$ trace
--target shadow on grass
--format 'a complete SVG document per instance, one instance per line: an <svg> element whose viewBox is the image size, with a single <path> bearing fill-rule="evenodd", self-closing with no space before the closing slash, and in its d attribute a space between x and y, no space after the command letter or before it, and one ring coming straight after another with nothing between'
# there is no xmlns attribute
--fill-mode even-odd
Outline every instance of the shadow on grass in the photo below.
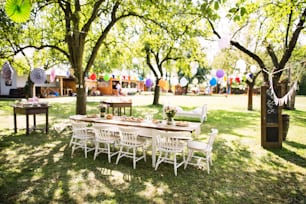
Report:
<svg viewBox="0 0 306 204"><path fill-rule="evenodd" d="M108 163L107 156L102 153L93 161L93 152L89 152L88 159L84 158L84 152L78 149L71 159L71 149L68 145L70 140L71 132L67 130L58 135L51 129L49 134L34 133L28 136L21 134L11 134L7 132L0 132L0 200L4 203L140 203L301 203L305 200L303 175L298 171L290 171L284 161L278 159L281 154L290 155L290 159L297 159L299 164L303 161L293 153L286 150L266 155L266 151L259 147L254 151L239 141L244 138L250 138L236 133L237 130L259 123L259 112L233 112L220 110L209 112L208 119L202 126L202 133L208 133L211 128L218 128L221 135L225 133L238 138L230 141L221 136L217 138L214 145L213 164L210 175L205 169L199 169L189 166L185 170L181 166L178 170L178 177L174 176L173 165L162 163L156 172L151 165L151 154L147 155L147 162L141 161L137 163L137 167L134 171L131 159L122 158L117 166L115 162L116 158L112 158L112 163ZM50 112L50 116L55 120L67 119L74 110L74 105L68 107L55 103ZM157 118L161 118L161 107L146 106L133 108L133 115L140 116L148 112L154 113ZM91 103L89 110L94 112L97 103ZM304 147L297 143L289 142L288 145ZM258 154L264 154L260 158Z"/></svg>
<svg viewBox="0 0 306 204"><path fill-rule="evenodd" d="M284 159L292 163L301 167L306 168L306 159L302 157L294 152L284 147L281 148L283 149L273 149L271 148L267 149L267 150ZM306 146L301 144L297 146ZM290 143L292 144L292 142L289 143L287 142L290 146ZM294 145L297 145L295 142Z"/></svg>
<svg viewBox="0 0 306 204"><path fill-rule="evenodd" d="M210 174L204 169L199 169L189 166L185 169L179 168L177 178L173 173L173 166L169 164L161 164L156 172L152 167L150 153L147 158L147 162L141 161L137 163L137 167L134 171L131 159L122 158L117 166L113 157L112 163L108 163L106 155L102 154L93 161L93 152L89 153L88 158L84 158L83 151L77 150L72 159L69 144L71 132L66 130L59 136L55 137L54 131L50 131L49 135L43 134L32 134L28 136L11 134L2 134L0 142L1 149L0 160L1 165L0 198L4 203L46 203L50 202L69 203L100 202L123 203L261 203L273 202L294 203L302 201L305 197L301 189L302 184L294 173L286 173L285 165L277 164L278 160L274 157L268 159L280 168L275 172L265 166L265 162L258 165L258 161L253 160L253 153L247 147L236 141L230 144L222 138L217 138L214 148L213 163Z"/></svg>

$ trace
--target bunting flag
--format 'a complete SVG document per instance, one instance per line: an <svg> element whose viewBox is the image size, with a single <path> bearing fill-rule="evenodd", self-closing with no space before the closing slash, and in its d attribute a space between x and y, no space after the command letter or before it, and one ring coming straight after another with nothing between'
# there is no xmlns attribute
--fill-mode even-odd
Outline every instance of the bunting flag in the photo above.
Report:
<svg viewBox="0 0 306 204"><path fill-rule="evenodd" d="M278 98L276 94L275 93L273 86L273 74L271 73L269 73L269 82L271 91L275 104L279 106L283 106L283 105L288 103L289 101L289 100L297 89L297 81L295 81L293 85L290 89L282 98Z"/></svg>
<svg viewBox="0 0 306 204"><path fill-rule="evenodd" d="M40 68L36 68L32 70L30 74L30 78L33 83L36 84L43 84L45 82L46 78L45 70Z"/></svg>

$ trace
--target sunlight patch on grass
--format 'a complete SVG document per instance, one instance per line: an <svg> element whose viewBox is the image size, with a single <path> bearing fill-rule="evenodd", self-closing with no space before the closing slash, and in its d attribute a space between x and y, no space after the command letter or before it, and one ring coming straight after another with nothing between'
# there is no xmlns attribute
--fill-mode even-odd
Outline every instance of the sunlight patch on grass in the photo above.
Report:
<svg viewBox="0 0 306 204"><path fill-rule="evenodd" d="M155 186L150 182L144 182L145 188L141 191L137 193L140 196L144 198L149 200L153 200L155 201L159 200L158 197L162 197L166 194L170 194L171 192L168 186L169 185L162 184Z"/></svg>
<svg viewBox="0 0 306 204"><path fill-rule="evenodd" d="M129 176L119 171L112 171L112 173L108 179L111 184L118 187L121 190L125 190L129 188L129 183L127 182L131 180L132 179L128 178Z"/></svg>
<svg viewBox="0 0 306 204"><path fill-rule="evenodd" d="M86 199L87 196L94 197L101 193L110 197L114 196L115 194L107 185L103 183L98 179L97 179L95 174L85 169L78 171L76 171L68 170L68 175L72 177L69 181L69 194L79 203L84 203Z"/></svg>

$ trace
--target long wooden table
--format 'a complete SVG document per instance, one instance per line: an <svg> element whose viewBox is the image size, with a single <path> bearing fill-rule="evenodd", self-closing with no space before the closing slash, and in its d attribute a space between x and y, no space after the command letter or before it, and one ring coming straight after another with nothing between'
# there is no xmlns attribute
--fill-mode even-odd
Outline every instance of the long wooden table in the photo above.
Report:
<svg viewBox="0 0 306 204"><path fill-rule="evenodd" d="M112 114L114 115L115 112L114 111L117 107L118 111L118 116L121 116L122 114L122 107L124 111L124 115L125 113L125 107L131 108L130 109L130 115L132 115L132 101L101 101L101 104L103 104L107 105L107 113L109 113L109 107L113 108L112 109Z"/></svg>
<svg viewBox="0 0 306 204"><path fill-rule="evenodd" d="M152 138L152 166L155 167L156 159L156 135L157 135L156 131L160 130L169 131L180 131L194 133L192 134L199 135L201 132L201 123L195 122L190 122L189 121L188 126L185 126L167 125L165 120L160 123L153 123L152 121L134 122L124 121L123 122L122 117L118 117L114 116L113 119L95 118L91 118L84 115L73 115L75 116L70 116L70 119L73 120L86 122L93 123L109 124L111 126L128 126L135 127L139 129L139 135L145 137ZM189 140L193 138L189 137L180 137L180 139L185 140Z"/></svg>
<svg viewBox="0 0 306 204"><path fill-rule="evenodd" d="M17 133L17 114L26 115L26 135L29 135L30 131L31 130L39 129L36 126L36 114L45 114L45 130L47 134L48 132L48 111L49 107L48 105L44 106L32 106L28 107L13 105L14 113L14 132ZM29 126L29 115L33 115L33 127L31 128Z"/></svg>

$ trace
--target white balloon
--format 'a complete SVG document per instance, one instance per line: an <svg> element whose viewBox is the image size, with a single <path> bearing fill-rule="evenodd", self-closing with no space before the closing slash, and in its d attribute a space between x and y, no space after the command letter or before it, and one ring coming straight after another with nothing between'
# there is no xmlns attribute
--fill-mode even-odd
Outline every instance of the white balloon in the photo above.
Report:
<svg viewBox="0 0 306 204"><path fill-rule="evenodd" d="M251 65L250 68L251 73L255 73L257 70L257 69L256 65Z"/></svg>
<svg viewBox="0 0 306 204"><path fill-rule="evenodd" d="M213 69L213 71L212 69L210 73L212 76L216 76L216 74L217 70Z"/></svg>
<svg viewBox="0 0 306 204"><path fill-rule="evenodd" d="M192 75L195 75L197 72L197 70L199 66L198 62L192 62L190 63L191 71Z"/></svg>
<svg viewBox="0 0 306 204"><path fill-rule="evenodd" d="M198 84L198 79L196 78L194 78L192 82L194 85Z"/></svg>
<svg viewBox="0 0 306 204"><path fill-rule="evenodd" d="M236 63L236 68L238 68L242 74L243 73L246 71L246 64L244 60L239 59Z"/></svg>
<svg viewBox="0 0 306 204"><path fill-rule="evenodd" d="M231 47L230 46L230 41L228 37L229 36L226 36L222 37L220 40L219 38L218 44L220 49L223 49Z"/></svg>
<svg viewBox="0 0 306 204"><path fill-rule="evenodd" d="M180 84L182 87L186 86L188 82L186 78L184 77L183 76L180 80Z"/></svg>
<svg viewBox="0 0 306 204"><path fill-rule="evenodd" d="M170 80L171 84L173 85L177 85L178 83L178 78L176 77L172 77Z"/></svg>

